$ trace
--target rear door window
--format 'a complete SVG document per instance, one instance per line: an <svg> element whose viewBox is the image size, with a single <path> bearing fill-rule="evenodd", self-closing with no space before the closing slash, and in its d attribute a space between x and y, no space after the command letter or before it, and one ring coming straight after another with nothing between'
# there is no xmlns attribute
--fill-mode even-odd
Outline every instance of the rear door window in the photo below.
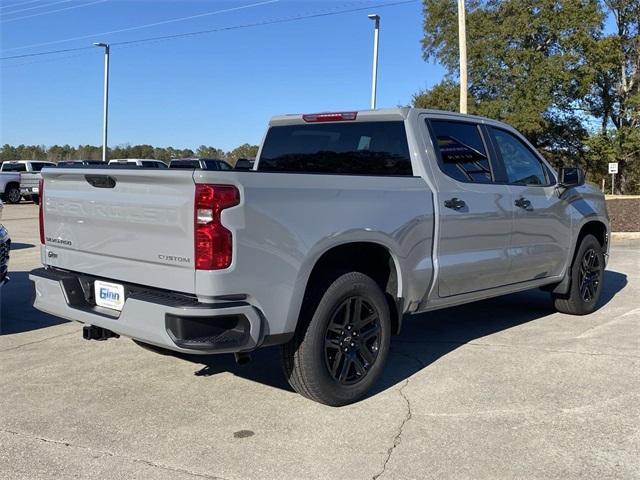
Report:
<svg viewBox="0 0 640 480"><path fill-rule="evenodd" d="M412 170L405 128L403 121L385 121L383 122L361 122L349 123L338 122L276 126L270 128L265 139L258 165L259 171L343 174L366 175L412 175Z"/></svg>
<svg viewBox="0 0 640 480"><path fill-rule="evenodd" d="M442 171L450 177L462 182L479 183L493 183L492 171L487 152L478 124L463 122L432 120L431 126L439 154L439 164Z"/></svg>

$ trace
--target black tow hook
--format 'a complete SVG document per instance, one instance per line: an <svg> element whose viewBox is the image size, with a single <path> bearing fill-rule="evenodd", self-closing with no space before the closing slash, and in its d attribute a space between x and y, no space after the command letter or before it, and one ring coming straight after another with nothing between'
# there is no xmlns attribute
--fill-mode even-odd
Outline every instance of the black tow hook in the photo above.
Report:
<svg viewBox="0 0 640 480"><path fill-rule="evenodd" d="M251 360L251 356L249 353L243 352L237 352L239 353L234 353L235 360L238 365L244 365L248 364Z"/></svg>
<svg viewBox="0 0 640 480"><path fill-rule="evenodd" d="M85 325L83 328L83 338L86 340L96 340L101 341L106 340L110 338L119 338L119 335L107 329L106 329L92 325Z"/></svg>

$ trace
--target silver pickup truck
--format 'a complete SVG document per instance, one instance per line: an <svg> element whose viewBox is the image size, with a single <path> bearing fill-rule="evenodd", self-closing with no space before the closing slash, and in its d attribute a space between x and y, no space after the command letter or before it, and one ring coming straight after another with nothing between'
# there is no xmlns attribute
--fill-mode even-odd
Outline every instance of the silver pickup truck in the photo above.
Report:
<svg viewBox="0 0 640 480"><path fill-rule="evenodd" d="M402 108L384 110L279 116L272 119L252 171L187 171L148 169L45 169L40 216L43 267L30 273L35 286L35 307L51 314L84 323L84 338L101 339L123 335L149 347L196 354L234 353L241 362L257 347L280 344L284 371L293 388L304 396L329 405L344 405L362 398L378 378L388 355L391 336L401 329L403 315L429 311L532 288L548 289L558 311L580 315L592 312L598 304L609 247L609 224L602 192L584 182L582 170L568 167L556 172L517 131L507 125L484 118L436 111Z"/></svg>

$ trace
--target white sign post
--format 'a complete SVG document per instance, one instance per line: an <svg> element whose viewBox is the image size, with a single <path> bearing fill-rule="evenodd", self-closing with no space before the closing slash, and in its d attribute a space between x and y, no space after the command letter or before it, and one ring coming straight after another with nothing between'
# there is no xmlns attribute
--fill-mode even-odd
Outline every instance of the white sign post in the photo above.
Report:
<svg viewBox="0 0 640 480"><path fill-rule="evenodd" d="M611 193L613 196L614 192L615 176L618 172L618 163L616 162L612 162L608 164L608 170L612 177L612 182Z"/></svg>

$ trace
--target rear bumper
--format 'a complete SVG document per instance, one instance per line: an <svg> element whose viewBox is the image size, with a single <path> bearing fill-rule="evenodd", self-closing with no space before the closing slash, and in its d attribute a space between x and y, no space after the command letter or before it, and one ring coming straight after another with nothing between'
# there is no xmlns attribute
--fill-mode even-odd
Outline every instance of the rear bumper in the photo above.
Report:
<svg viewBox="0 0 640 480"><path fill-rule="evenodd" d="M39 195L39 187L23 187L21 186L20 190L22 195L24 196Z"/></svg>
<svg viewBox="0 0 640 480"><path fill-rule="evenodd" d="M99 307L87 300L87 279L80 275L69 272L41 268L31 272L29 278L35 284L34 307L44 312L67 319L104 328L120 335L132 338L142 342L179 352L198 354L227 353L253 350L264 341L264 328L262 316L256 308L245 302L230 302L207 304L185 297L181 298L168 292L138 289L127 286L128 294L121 313Z"/></svg>

